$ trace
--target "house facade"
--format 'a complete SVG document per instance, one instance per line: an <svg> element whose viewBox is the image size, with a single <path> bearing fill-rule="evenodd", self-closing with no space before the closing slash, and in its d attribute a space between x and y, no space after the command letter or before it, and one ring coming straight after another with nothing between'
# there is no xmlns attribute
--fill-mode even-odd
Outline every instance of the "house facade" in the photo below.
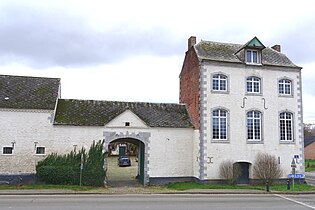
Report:
<svg viewBox="0 0 315 210"><path fill-rule="evenodd" d="M198 178L202 180L218 180L220 164L225 160L230 160L241 165L242 173L239 183L247 183L254 178L252 169L257 153L266 153L276 156L283 171L283 179L292 171L290 165L294 157L298 164L297 173L304 173L304 164L302 116L301 68L292 63L285 55L281 53L279 44L271 48L266 47L255 37L244 45L206 41L196 42L196 37L191 37L188 41L188 47L180 76L180 103L186 103L194 125L199 131L199 171Z"/></svg>
<svg viewBox="0 0 315 210"><path fill-rule="evenodd" d="M301 68L292 63L280 50L280 46L266 47L255 37L244 45L202 41L196 44L196 37L191 37L188 41L188 47L180 76L180 104L66 99L61 99L60 88L60 79L50 78L0 75L0 145L1 149L0 168L0 181L12 179L17 176L23 176L23 180L35 181L35 165L50 153L64 154L83 147L88 148L93 141L104 140L105 144L104 149L108 149L111 143L131 143L138 146L139 154L138 170L140 182L144 184L159 184L178 181L188 181L217 182L222 179L219 175L220 164L228 159L240 165L243 171L238 183L248 183L254 178L252 168L256 155L260 153L266 153L276 156L284 172L282 178L286 178L291 170L290 166L293 156L297 162L297 173L304 173L304 155L302 117ZM108 167L105 160L104 171Z"/></svg>

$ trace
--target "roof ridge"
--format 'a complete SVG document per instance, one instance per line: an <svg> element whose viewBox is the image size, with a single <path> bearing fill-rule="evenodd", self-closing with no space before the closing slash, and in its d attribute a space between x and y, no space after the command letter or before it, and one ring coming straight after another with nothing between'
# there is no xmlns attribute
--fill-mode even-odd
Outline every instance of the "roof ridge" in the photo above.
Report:
<svg viewBox="0 0 315 210"><path fill-rule="evenodd" d="M50 79L57 79L61 80L61 78L53 77L46 77L32 76L28 76L16 75L12 75L0 74L0 76L14 77L25 78L35 78Z"/></svg>
<svg viewBox="0 0 315 210"><path fill-rule="evenodd" d="M144 102L128 101L123 101L107 100L103 100L87 99L80 99L62 98L57 100L74 101L84 101L89 102L87 101L100 102L109 102L114 103L137 104L142 104L146 105L144 104L151 105L175 105L184 106L185 104L176 103L172 103L164 102L166 103L158 102Z"/></svg>

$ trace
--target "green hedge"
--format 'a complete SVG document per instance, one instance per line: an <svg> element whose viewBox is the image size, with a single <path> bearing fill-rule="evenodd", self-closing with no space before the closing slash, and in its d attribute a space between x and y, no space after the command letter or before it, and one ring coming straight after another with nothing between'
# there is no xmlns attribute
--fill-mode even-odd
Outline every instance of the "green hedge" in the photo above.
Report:
<svg viewBox="0 0 315 210"><path fill-rule="evenodd" d="M75 185L79 184L80 180L80 173L81 155L83 155L82 185L97 186L102 186L105 178L105 174L103 169L105 154L103 151L103 141L98 141L96 144L94 140L88 152L88 154L83 148L77 153L73 151L68 154L64 155L59 155L55 153L49 155L43 160L39 162L36 167L36 173L39 180L43 181L48 184L68 184Z"/></svg>

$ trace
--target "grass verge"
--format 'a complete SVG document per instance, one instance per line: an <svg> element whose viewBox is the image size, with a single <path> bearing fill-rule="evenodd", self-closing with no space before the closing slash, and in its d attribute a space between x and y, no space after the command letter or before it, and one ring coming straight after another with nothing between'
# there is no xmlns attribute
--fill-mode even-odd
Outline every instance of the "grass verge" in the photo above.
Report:
<svg viewBox="0 0 315 210"><path fill-rule="evenodd" d="M183 191L183 190L196 189L241 189L258 190L262 190L262 191L266 190L266 186L264 185L243 186L235 185L215 185L205 184L190 182L185 182L181 183L176 183L168 184L167 187L169 189ZM297 182L294 186L294 191L298 192L302 192L308 191L306 192L314 191L315 193L315 187L310 185L304 184L297 184ZM292 191L292 185L290 190L287 190L287 185L283 184L279 184L275 185L271 185L270 187L270 191L276 191L287 192Z"/></svg>
<svg viewBox="0 0 315 210"><path fill-rule="evenodd" d="M315 171L315 160L305 160L305 171L310 172L311 171Z"/></svg>
<svg viewBox="0 0 315 210"><path fill-rule="evenodd" d="M0 185L0 190L37 190L52 189L67 190L80 191L84 191L95 190L99 188L87 186L69 185L23 185L19 186L11 185Z"/></svg>

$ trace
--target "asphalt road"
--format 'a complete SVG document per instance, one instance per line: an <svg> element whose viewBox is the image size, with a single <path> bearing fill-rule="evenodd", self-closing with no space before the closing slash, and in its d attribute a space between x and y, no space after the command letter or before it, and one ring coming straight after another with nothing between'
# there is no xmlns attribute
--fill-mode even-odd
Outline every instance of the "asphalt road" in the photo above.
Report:
<svg viewBox="0 0 315 210"><path fill-rule="evenodd" d="M137 210L141 209L158 210L189 210L230 209L247 209L264 210L262 209L292 210L315 209L315 195L285 195L287 196L269 194L227 195L228 194L220 195L216 194L200 195L176 195L172 194L166 195L159 195L153 194L151 195L62 195L46 196L42 195L20 196L0 196L0 209L3 210L43 210L61 209L64 210L88 210L92 209L113 210Z"/></svg>
<svg viewBox="0 0 315 210"><path fill-rule="evenodd" d="M305 178L307 183L315 186L315 172L305 172Z"/></svg>

